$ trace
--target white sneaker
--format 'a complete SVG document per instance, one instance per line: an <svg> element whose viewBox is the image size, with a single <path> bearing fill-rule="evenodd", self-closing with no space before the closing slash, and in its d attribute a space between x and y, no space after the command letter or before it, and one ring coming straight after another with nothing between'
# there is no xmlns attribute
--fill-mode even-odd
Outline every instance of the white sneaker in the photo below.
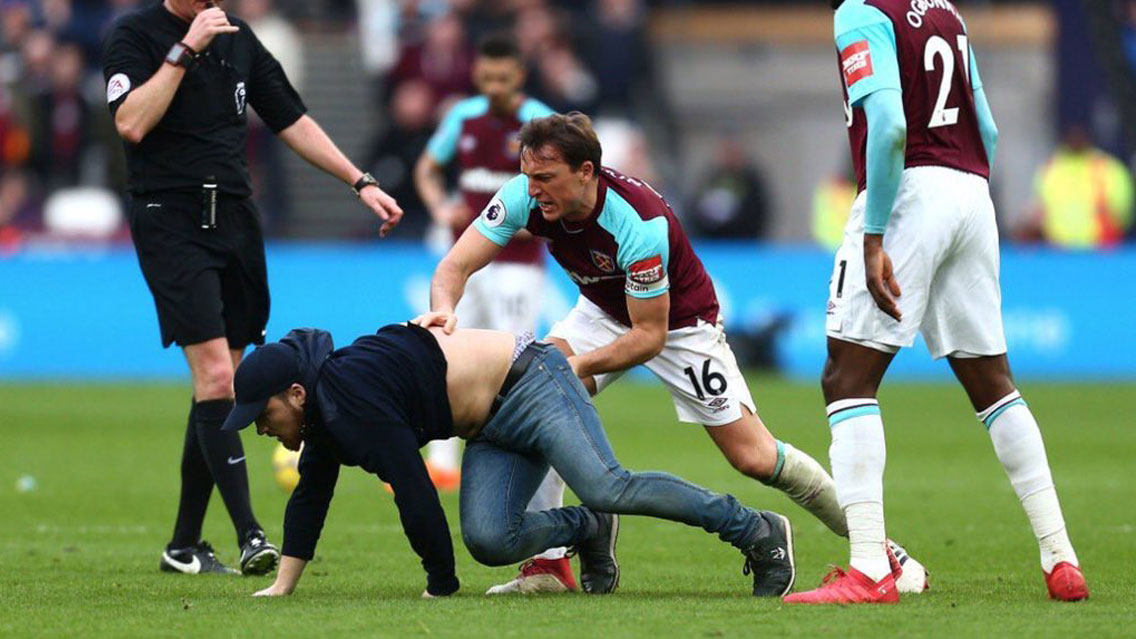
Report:
<svg viewBox="0 0 1136 639"><path fill-rule="evenodd" d="M571 565L566 556L555 560L535 558L527 561L521 565L519 574L512 580L506 583L494 586L487 590L486 595L551 593L563 593L577 590L577 585L571 570Z"/></svg>
<svg viewBox="0 0 1136 639"><path fill-rule="evenodd" d="M901 567L902 572L895 580L897 590L902 594L919 594L929 589L928 573L923 565L910 556L902 546L889 539L887 542L890 549Z"/></svg>

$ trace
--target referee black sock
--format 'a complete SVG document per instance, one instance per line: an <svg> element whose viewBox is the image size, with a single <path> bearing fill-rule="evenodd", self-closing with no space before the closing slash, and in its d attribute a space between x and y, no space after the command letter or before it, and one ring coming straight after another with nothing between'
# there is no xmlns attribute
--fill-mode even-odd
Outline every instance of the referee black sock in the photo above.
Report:
<svg viewBox="0 0 1136 639"><path fill-rule="evenodd" d="M197 437L202 453L231 518L237 533L238 545L242 544L251 531L260 528L251 508L245 456L239 434L219 430L234 405L234 399L216 399L196 402L195 411Z"/></svg>
<svg viewBox="0 0 1136 639"><path fill-rule="evenodd" d="M200 539L202 523L213 488L213 479L199 446L196 429L194 403L191 407L185 436L181 466L181 493L174 533L169 545L169 549L181 549L196 544Z"/></svg>

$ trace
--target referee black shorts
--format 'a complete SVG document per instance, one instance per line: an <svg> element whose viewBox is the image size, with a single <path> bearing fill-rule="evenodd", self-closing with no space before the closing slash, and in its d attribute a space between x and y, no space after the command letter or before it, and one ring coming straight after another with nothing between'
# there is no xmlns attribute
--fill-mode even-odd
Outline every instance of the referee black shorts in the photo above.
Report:
<svg viewBox="0 0 1136 639"><path fill-rule="evenodd" d="M216 228L201 229L202 197L200 193L163 192L135 195L131 206L130 227L142 272L155 301L163 346L195 344L226 336L230 348L241 349L250 344L263 344L270 305L263 239L258 212L250 200L219 195L216 208Z"/></svg>

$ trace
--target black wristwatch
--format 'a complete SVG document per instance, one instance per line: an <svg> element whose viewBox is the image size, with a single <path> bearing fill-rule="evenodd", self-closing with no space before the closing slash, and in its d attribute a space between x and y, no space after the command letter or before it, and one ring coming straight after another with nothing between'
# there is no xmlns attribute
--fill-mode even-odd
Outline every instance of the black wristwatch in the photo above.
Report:
<svg viewBox="0 0 1136 639"><path fill-rule="evenodd" d="M182 42L178 42L172 45L164 61L174 66L180 66L188 69L191 64L196 60L197 54L191 47Z"/></svg>
<svg viewBox="0 0 1136 639"><path fill-rule="evenodd" d="M374 186L378 187L378 181L369 173L365 172L360 177L352 186L354 192L358 197L362 189L368 186Z"/></svg>

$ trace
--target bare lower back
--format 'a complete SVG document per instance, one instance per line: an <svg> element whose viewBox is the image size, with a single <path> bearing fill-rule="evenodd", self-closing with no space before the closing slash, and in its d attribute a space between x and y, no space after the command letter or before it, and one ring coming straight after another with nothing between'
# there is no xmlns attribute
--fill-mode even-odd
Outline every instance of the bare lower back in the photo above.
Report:
<svg viewBox="0 0 1136 639"><path fill-rule="evenodd" d="M469 329L458 329L448 336L439 327L431 327L430 331L435 337L447 360L447 391L456 435L466 438L473 436L485 422L493 400L504 381L511 363L515 338L512 334L496 331Z"/></svg>

